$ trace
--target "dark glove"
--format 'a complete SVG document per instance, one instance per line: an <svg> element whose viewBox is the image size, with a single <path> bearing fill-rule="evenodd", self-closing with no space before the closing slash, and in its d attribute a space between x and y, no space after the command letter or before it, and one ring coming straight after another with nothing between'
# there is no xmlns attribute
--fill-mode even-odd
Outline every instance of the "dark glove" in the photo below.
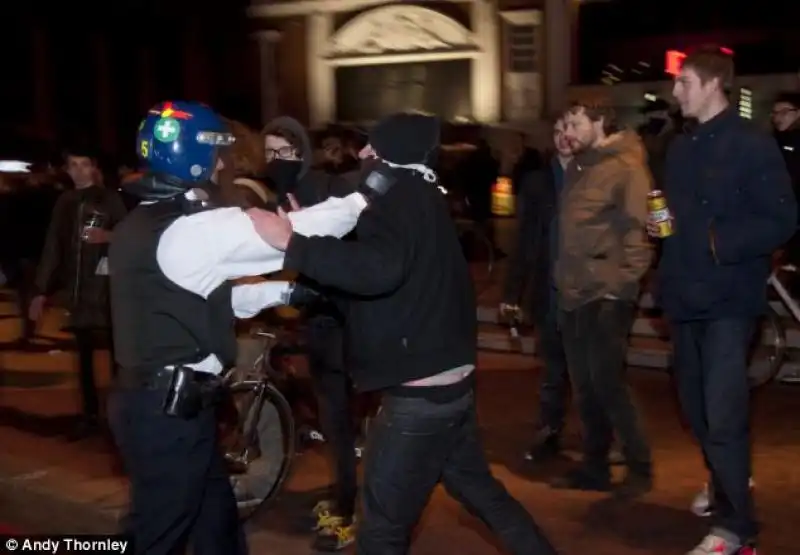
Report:
<svg viewBox="0 0 800 555"><path fill-rule="evenodd" d="M377 198L383 195L397 182L395 177L383 171L378 170L374 170L360 183L357 189L361 194L365 196L368 202L372 202Z"/></svg>
<svg viewBox="0 0 800 555"><path fill-rule="evenodd" d="M322 296L319 292L305 284L298 282L293 282L288 295L288 300L287 304L293 307L303 307L313 303L322 298Z"/></svg>

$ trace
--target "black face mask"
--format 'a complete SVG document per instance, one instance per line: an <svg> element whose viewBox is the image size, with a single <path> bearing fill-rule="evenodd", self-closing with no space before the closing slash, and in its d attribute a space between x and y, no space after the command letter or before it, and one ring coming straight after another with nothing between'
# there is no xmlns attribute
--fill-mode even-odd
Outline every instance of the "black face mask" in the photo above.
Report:
<svg viewBox="0 0 800 555"><path fill-rule="evenodd" d="M288 193L293 191L302 168L302 161L294 160L275 159L266 166L266 176L273 184L278 195L283 196Z"/></svg>

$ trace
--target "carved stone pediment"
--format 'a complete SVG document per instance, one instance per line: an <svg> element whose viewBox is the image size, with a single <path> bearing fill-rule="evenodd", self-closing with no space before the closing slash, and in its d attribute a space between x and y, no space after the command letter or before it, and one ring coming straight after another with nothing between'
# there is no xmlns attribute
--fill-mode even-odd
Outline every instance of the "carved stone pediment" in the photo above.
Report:
<svg viewBox="0 0 800 555"><path fill-rule="evenodd" d="M447 16L425 7L393 5L373 9L356 17L345 25L330 39L326 54L331 58L423 52L467 50L475 48L475 43L469 30Z"/></svg>

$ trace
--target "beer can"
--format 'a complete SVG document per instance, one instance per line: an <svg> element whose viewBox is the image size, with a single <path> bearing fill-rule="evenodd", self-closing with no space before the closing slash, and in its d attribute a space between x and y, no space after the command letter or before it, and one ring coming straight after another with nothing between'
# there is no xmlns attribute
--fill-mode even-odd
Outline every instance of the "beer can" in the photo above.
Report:
<svg viewBox="0 0 800 555"><path fill-rule="evenodd" d="M672 217L662 190L653 190L648 195L647 203L648 207L648 218L650 222L656 225L658 231L657 236L660 238L670 237L673 233Z"/></svg>
<svg viewBox="0 0 800 555"><path fill-rule="evenodd" d="M82 236L83 241L88 240L90 231L93 228L102 228L104 221L103 214L97 211L93 211L85 222L83 227Z"/></svg>

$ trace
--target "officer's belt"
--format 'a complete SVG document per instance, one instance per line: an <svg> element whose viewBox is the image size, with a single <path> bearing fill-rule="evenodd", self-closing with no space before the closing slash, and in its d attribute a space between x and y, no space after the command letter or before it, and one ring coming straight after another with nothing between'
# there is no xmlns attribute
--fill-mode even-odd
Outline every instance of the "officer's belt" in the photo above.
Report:
<svg viewBox="0 0 800 555"><path fill-rule="evenodd" d="M173 368L161 367L163 368L145 369L130 369L120 368L116 381L117 385L124 388L158 390L167 389L171 386L173 372ZM221 378L217 375L206 372L196 371L193 374L194 381L205 387L213 387L221 384Z"/></svg>

